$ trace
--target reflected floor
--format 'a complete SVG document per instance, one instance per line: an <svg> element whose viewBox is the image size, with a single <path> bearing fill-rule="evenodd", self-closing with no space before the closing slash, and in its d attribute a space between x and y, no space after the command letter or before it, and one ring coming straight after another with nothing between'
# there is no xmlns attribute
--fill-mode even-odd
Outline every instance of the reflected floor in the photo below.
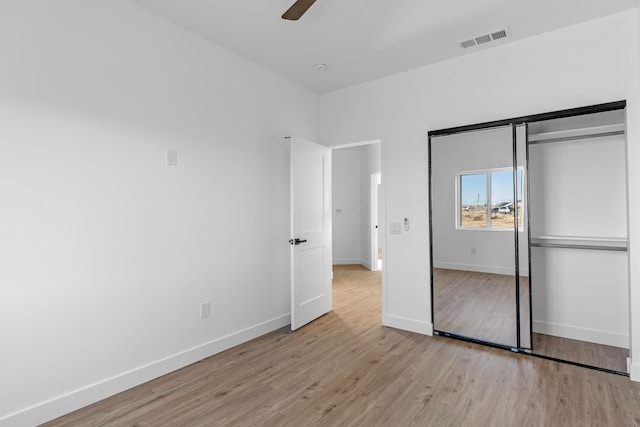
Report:
<svg viewBox="0 0 640 427"><path fill-rule="evenodd" d="M628 349L559 337L534 332L533 336L534 340L533 353L563 360L570 361L620 372L627 372L627 358L629 353Z"/></svg>
<svg viewBox="0 0 640 427"><path fill-rule="evenodd" d="M515 293L514 276L434 268L434 329L507 346L516 347L515 302ZM629 352L625 349L542 334L534 333L532 353L620 372L627 372L626 360ZM529 341L529 290L527 277L521 277L521 323L523 348Z"/></svg>
<svg viewBox="0 0 640 427"><path fill-rule="evenodd" d="M434 329L513 347L517 347L516 315L515 276L434 268ZM524 346L530 342L528 334L529 329L528 282L525 278L521 278L521 301L525 304L522 308L522 342Z"/></svg>

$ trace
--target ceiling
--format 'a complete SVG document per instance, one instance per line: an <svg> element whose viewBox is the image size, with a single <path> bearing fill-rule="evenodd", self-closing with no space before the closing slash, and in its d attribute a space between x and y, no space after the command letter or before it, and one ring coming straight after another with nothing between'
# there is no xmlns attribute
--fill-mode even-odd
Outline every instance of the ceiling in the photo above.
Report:
<svg viewBox="0 0 640 427"><path fill-rule="evenodd" d="M638 7L638 0L397 0L318 0L299 21L284 21L281 16L295 0L129 0L141 7L271 70L317 93L321 94L444 60L622 11ZM460 42L504 28L510 29L507 38L464 49L460 47ZM316 70L316 63L325 63L329 68L325 71Z"/></svg>

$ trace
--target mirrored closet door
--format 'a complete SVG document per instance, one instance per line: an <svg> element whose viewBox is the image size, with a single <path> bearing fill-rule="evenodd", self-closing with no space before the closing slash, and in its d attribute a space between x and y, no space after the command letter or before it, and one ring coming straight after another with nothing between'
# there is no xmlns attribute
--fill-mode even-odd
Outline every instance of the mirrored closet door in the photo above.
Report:
<svg viewBox="0 0 640 427"><path fill-rule="evenodd" d="M518 288L522 277L520 271L528 269L527 250L517 255L518 239L525 239L523 199L526 151L524 127L509 125L434 136L430 137L431 181L432 279L434 329L441 334L474 339L505 347L530 347L528 286ZM517 323L516 318L521 316L528 321ZM525 307L526 313L520 315L520 307Z"/></svg>
<svg viewBox="0 0 640 427"><path fill-rule="evenodd" d="M626 374L629 343L626 156L625 121L625 101L429 132L429 152L432 320L436 334L478 342L615 373Z"/></svg>

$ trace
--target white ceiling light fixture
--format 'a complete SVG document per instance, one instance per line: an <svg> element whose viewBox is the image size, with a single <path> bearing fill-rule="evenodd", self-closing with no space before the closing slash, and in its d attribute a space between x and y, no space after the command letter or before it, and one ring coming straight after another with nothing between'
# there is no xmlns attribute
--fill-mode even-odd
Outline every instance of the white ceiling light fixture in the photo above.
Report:
<svg viewBox="0 0 640 427"><path fill-rule="evenodd" d="M328 70L328 66L327 64L322 62L319 62L315 64L315 68L316 70L321 72L325 72Z"/></svg>
<svg viewBox="0 0 640 427"><path fill-rule="evenodd" d="M510 35L510 31L508 27L503 29L498 30L485 34L477 36L459 43L459 46L463 48L468 48L497 40L506 38Z"/></svg>

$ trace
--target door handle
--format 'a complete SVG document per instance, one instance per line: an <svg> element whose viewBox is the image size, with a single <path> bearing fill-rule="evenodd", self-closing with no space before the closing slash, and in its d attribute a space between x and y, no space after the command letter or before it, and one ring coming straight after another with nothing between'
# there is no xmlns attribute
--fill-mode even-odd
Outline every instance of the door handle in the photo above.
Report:
<svg viewBox="0 0 640 427"><path fill-rule="evenodd" d="M307 240L302 240L298 238L294 238L296 239L290 239L289 242L292 245L299 245L301 243L307 242Z"/></svg>

